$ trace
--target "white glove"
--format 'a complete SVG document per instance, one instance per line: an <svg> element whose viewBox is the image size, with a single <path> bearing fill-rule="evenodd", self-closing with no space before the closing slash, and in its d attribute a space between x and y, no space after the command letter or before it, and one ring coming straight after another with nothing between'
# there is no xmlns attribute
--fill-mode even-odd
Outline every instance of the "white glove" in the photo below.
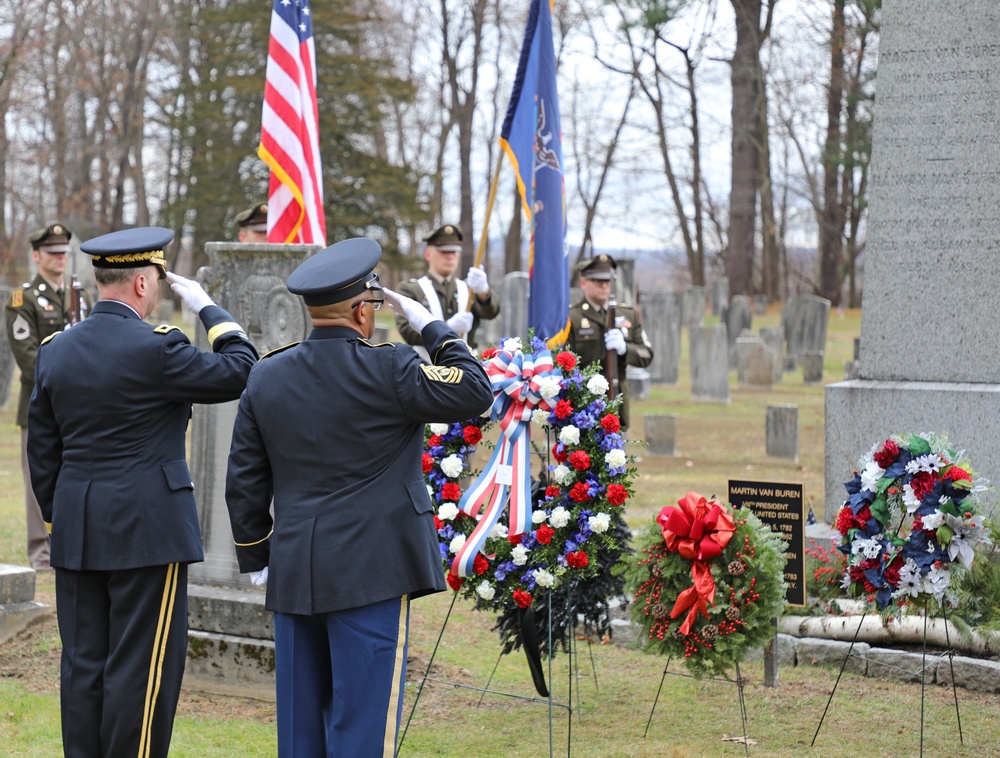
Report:
<svg viewBox="0 0 1000 758"><path fill-rule="evenodd" d="M487 275L482 267L473 267L469 269L466 279L466 283L473 292L477 294L488 294L490 290Z"/></svg>
<svg viewBox="0 0 1000 758"><path fill-rule="evenodd" d="M605 346L606 349L615 351L618 355L624 355L627 350L626 342L623 334L621 330L617 328L613 328L606 331L604 336Z"/></svg>
<svg viewBox="0 0 1000 758"><path fill-rule="evenodd" d="M408 297L399 294L387 288L382 288L383 296L385 301L396 314L403 315L408 321L411 327L419 332L432 321L436 320L430 312L418 302Z"/></svg>
<svg viewBox="0 0 1000 758"><path fill-rule="evenodd" d="M250 578L253 585L258 586L266 584L268 577L268 568L266 565L262 570L253 572L250 573Z"/></svg>
<svg viewBox="0 0 1000 758"><path fill-rule="evenodd" d="M458 334L463 336L468 334L472 327L474 319L473 314L469 311L460 311L447 320L447 325Z"/></svg>
<svg viewBox="0 0 1000 758"><path fill-rule="evenodd" d="M196 281L184 278L172 272L167 272L166 276L172 290L177 294L193 313L198 314L204 307L216 304Z"/></svg>

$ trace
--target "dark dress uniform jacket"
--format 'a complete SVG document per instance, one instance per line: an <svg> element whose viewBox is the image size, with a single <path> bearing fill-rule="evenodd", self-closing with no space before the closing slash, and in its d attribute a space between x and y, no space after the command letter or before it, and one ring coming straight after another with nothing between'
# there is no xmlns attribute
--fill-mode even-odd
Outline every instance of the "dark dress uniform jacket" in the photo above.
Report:
<svg viewBox="0 0 1000 758"><path fill-rule="evenodd" d="M471 346L476 347L475 335L481 320L489 320L494 318L500 313L500 298L496 291L491 288L488 300L482 301L470 288L469 297L472 301L473 324L468 336L468 342ZM446 321L458 312L458 300L457 287L454 276L442 282L430 274L426 274L440 302L444 321ZM398 292L417 301L430 310L430 305L426 295L416 278L399 283ZM401 336L409 345L424 345L421 334L415 331L404 315L396 315L396 324Z"/></svg>
<svg viewBox="0 0 1000 758"><path fill-rule="evenodd" d="M39 273L31 282L12 292L11 299L5 307L5 319L9 344L20 371L20 391L17 412L17 424L21 427L27 427L28 406L34 385L35 363L38 348L42 341L51 335L64 329L73 314L73 289L68 285L64 285L62 292L57 294ZM80 317L85 319L90 309L90 301L85 292L80 291Z"/></svg>
<svg viewBox="0 0 1000 758"><path fill-rule="evenodd" d="M480 414L490 406L493 396L486 373L463 341L441 321L434 321L421 331L435 365L424 364L410 348L392 344L371 345L348 327L316 327L305 341L264 357L252 372L236 417L227 478L227 499L241 572L257 571L269 566L265 608L279 613L312 615L359 607L407 594L413 597L445 589L444 574L433 518L433 508L420 466L425 422L455 422ZM273 493L273 517L269 511Z"/></svg>
<svg viewBox="0 0 1000 758"><path fill-rule="evenodd" d="M602 366L602 373L606 371L607 351L604 340L607 323L607 309L597 309L584 297L570 308L569 317L570 329L567 341L569 348L578 354L584 367L596 361ZM618 357L617 366L618 388L623 397L620 415L623 424L627 427L629 423L629 401L626 377L626 366L631 365L641 368L648 366L653 358L652 348L645 334L637 311L626 305L617 305L616 310L616 326L623 331L626 344L626 353Z"/></svg>
<svg viewBox="0 0 1000 758"><path fill-rule="evenodd" d="M214 403L238 398L257 354L225 310L212 304L199 313L211 339L213 326L224 332L213 340L213 353L197 349L177 327L152 327L124 304L100 300L88 318L41 346L38 354L35 392L30 403L28 451L32 482L45 521L51 523L51 565L62 569L106 571L201 561L203 557L193 485L185 457L185 432L193 403Z"/></svg>

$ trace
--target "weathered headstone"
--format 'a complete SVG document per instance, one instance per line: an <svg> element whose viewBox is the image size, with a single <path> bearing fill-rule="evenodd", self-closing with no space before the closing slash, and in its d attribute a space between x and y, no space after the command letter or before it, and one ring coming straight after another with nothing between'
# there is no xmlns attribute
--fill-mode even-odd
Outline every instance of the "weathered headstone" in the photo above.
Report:
<svg viewBox="0 0 1000 758"><path fill-rule="evenodd" d="M704 287L696 286L687 286L683 292L682 307L682 323L686 326L700 326L703 322L706 306L706 293Z"/></svg>
<svg viewBox="0 0 1000 758"><path fill-rule="evenodd" d="M759 337L740 337L736 341L731 354L735 356L738 381L740 388L757 389L771 389L773 378L774 356L772 350Z"/></svg>
<svg viewBox="0 0 1000 758"><path fill-rule="evenodd" d="M755 295L753 303L754 308L753 312L757 315L765 315L766 313L768 300L766 295Z"/></svg>
<svg viewBox="0 0 1000 758"><path fill-rule="evenodd" d="M769 405L766 409L766 455L774 457L789 459L797 462L799 441L798 426L798 405Z"/></svg>
<svg viewBox="0 0 1000 758"><path fill-rule="evenodd" d="M674 414L645 414L644 419L644 433L646 444L646 450L649 454L672 456L677 455L676 437L678 416Z"/></svg>
<svg viewBox="0 0 1000 758"><path fill-rule="evenodd" d="M694 399L700 401L730 403L728 350L725 325L720 324L710 326L689 326L689 356L691 380L691 394Z"/></svg>
<svg viewBox="0 0 1000 758"><path fill-rule="evenodd" d="M499 320L501 324L500 338L527 337L527 315L529 278L527 272L515 271L505 275L503 279Z"/></svg>
<svg viewBox="0 0 1000 758"><path fill-rule="evenodd" d="M784 328L788 354L800 359L802 352L806 350L825 350L830 302L823 298L808 296L789 299L782 313L782 324Z"/></svg>
<svg viewBox="0 0 1000 758"><path fill-rule="evenodd" d="M198 279L211 297L230 312L242 326L261 355L307 336L311 325L301 298L290 293L284 284L288 276L308 255L318 250L317 246L227 243L209 242L205 247L212 266L198 271ZM192 420L190 457L205 555L205 562L190 565L189 576L191 581L238 587L250 587L249 577L239 573L225 498L225 478L232 432L238 401L227 403L195 406ZM204 329L198 329L195 344L210 350Z"/></svg>
<svg viewBox="0 0 1000 758"><path fill-rule="evenodd" d="M721 276L713 279L711 287L712 311L713 315L720 316L729 303L729 282L728 277Z"/></svg>
<svg viewBox="0 0 1000 758"><path fill-rule="evenodd" d="M5 406L9 397L16 366L8 340L6 328L2 328L0 332L0 407ZM0 287L0 303L10 303L12 289L8 287Z"/></svg>
<svg viewBox="0 0 1000 758"><path fill-rule="evenodd" d="M679 293L654 292L643 295L642 308L644 328L651 343L654 356L649 368L652 382L659 383L676 384L679 379L679 365L681 346L681 297Z"/></svg>
<svg viewBox="0 0 1000 758"><path fill-rule="evenodd" d="M760 332L761 339L771 348L774 363L773 370L772 383L779 383L783 375L783 363L784 331L782 326L775 327L761 327Z"/></svg>
<svg viewBox="0 0 1000 758"><path fill-rule="evenodd" d="M635 401L640 401L648 398L651 390L651 377L650 373L647 369L634 366L626 366L626 380L628 383L628 388L630 400Z"/></svg>
<svg viewBox="0 0 1000 758"><path fill-rule="evenodd" d="M729 304L723 312L721 320L725 324L727 331L727 339L729 348L733 347L743 331L751 329L752 323L752 316L750 299L743 295L736 295L731 300ZM731 368L735 368L735 360L730 363Z"/></svg>
<svg viewBox="0 0 1000 758"><path fill-rule="evenodd" d="M825 517L830 523L844 497L843 484L859 456L893 432L947 431L952 445L966 450L980 474L994 482L1000 481L1000 351L997 346L1000 316L995 303L1000 284L997 250L1000 238L1000 147L995 128L1000 119L1000 48L996 43L1000 6L993 0L973 0L945 5L908 0L886 0L883 5L874 127L859 378L825 387Z"/></svg>
<svg viewBox="0 0 1000 758"><path fill-rule="evenodd" d="M823 369L824 351L820 350L804 350L800 352L799 357L803 372L803 379L804 383L809 384L819 383L823 381Z"/></svg>
<svg viewBox="0 0 1000 758"><path fill-rule="evenodd" d="M31 621L40 616L51 613L51 606L35 601L35 588L36 572L29 567L5 564L0 564L0 644L13 637L28 626Z"/></svg>

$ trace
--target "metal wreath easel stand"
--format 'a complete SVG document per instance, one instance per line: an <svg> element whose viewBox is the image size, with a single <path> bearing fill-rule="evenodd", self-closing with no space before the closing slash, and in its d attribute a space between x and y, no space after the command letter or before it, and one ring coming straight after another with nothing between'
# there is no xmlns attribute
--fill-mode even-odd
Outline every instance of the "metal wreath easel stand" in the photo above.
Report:
<svg viewBox="0 0 1000 758"><path fill-rule="evenodd" d="M481 693L477 708L488 693L526 702L548 704L549 757L554 758L554 710L558 708L565 709L567 716L566 756L570 758L572 742L573 688L574 673L577 679L577 716L580 720L579 695L580 690L575 616L571 590L567 594L567 619L574 619L570 628L568 658L568 703L561 703L554 699L552 687L553 679L552 662L553 658L552 605L552 593L548 591L548 643L547 668L549 697L545 698L508 693L489 688L504 653L500 653L485 687L481 688L466 684L435 679L429 676L433 663L458 596L457 592L453 594L452 600L425 670L417 686L417 692L395 750L395 755L399 755L415 711L426 683L432 682L449 686L458 689L467 689ZM547 470L550 435L546 430L546 448L545 452L534 450ZM592 647L588 641L588 645L596 690L597 679Z"/></svg>
<svg viewBox="0 0 1000 758"><path fill-rule="evenodd" d="M735 679L719 677L702 677L701 681L718 682L737 685L738 696L743 734L743 742L746 755L749 755L748 720L743 681L738 663L735 666ZM660 682L643 735L644 740L646 738L651 724L663 685L667 675L698 679L693 674L668 671L672 658L668 658L662 674Z"/></svg>
<svg viewBox="0 0 1000 758"><path fill-rule="evenodd" d="M915 672L896 666L881 665L903 671L914 676L919 675L921 683L920 736L920 756L923 756L925 695L928 653L927 648L927 630L928 610L925 604L924 613L922 662L921 668ZM950 643L946 605L941 603L944 620L945 636L947 647L945 651L934 656L938 661L946 655L949 662L960 744L964 745L964 739L962 729L953 662L954 652ZM838 676L812 740L810 747L814 746L848 661L853 654L853 649L867 614L867 610L862 615L856 631L840 669Z"/></svg>

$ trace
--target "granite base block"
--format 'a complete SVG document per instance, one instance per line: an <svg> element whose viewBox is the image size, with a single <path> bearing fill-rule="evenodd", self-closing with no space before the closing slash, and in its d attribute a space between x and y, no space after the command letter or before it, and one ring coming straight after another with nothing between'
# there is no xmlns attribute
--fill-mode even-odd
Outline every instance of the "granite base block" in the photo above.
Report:
<svg viewBox="0 0 1000 758"><path fill-rule="evenodd" d="M851 643L847 642L814 638L800 638L796 645L796 657L798 665L805 665L844 666L844 671L864 676L868 671L868 653L871 647L866 643L854 643L852 648ZM843 662L847 656L846 666Z"/></svg>
<svg viewBox="0 0 1000 758"><path fill-rule="evenodd" d="M27 602L13 603L0 605L0 645L18 634L29 626L35 620L50 615L53 611L52 606L32 600Z"/></svg>
<svg viewBox="0 0 1000 758"><path fill-rule="evenodd" d="M270 701L275 701L275 653L273 641L223 634L195 631L189 631L187 659L182 687L189 691L198 691Z"/></svg>

